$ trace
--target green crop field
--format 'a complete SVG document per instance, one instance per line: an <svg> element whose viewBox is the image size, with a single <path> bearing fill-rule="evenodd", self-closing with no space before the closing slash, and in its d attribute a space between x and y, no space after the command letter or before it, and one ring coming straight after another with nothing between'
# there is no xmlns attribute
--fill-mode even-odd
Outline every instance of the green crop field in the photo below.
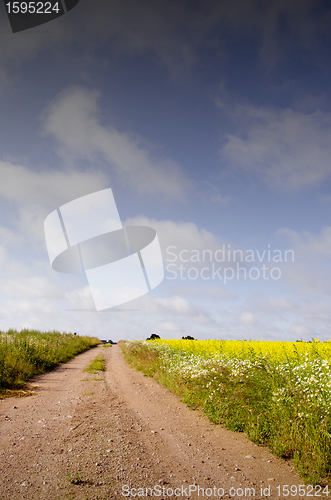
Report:
<svg viewBox="0 0 331 500"><path fill-rule="evenodd" d="M62 363L66 362L75 356L99 344L99 339L90 337L85 337L71 334L55 332L42 332L26 329L19 332L15 330L10 330L6 332L0 332L0 391L7 389L20 389L28 379L34 375L43 373Z"/></svg>
<svg viewBox="0 0 331 500"><path fill-rule="evenodd" d="M266 445L278 456L292 459L299 472L307 482L316 482L330 478L331 458L331 342L320 342L316 340L309 342L226 341L159 340L144 342L130 342L122 346L126 359L138 369L151 376L177 394L192 408L202 408L213 423L223 425L234 431L244 432L254 443Z"/></svg>

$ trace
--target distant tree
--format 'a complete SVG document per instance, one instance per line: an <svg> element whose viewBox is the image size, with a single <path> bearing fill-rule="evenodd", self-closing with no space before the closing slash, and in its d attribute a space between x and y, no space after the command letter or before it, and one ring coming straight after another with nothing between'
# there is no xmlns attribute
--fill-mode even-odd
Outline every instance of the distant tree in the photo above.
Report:
<svg viewBox="0 0 331 500"><path fill-rule="evenodd" d="M183 337L181 338L184 340L195 340L193 337L188 335L189 336Z"/></svg>
<svg viewBox="0 0 331 500"><path fill-rule="evenodd" d="M153 340L160 339L160 336L156 334L150 334L152 335L145 340L149 341L147 340Z"/></svg>

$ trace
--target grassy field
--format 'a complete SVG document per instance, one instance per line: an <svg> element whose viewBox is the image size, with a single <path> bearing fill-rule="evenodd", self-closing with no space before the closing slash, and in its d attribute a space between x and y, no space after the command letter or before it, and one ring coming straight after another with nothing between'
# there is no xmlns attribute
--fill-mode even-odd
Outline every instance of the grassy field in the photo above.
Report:
<svg viewBox="0 0 331 500"><path fill-rule="evenodd" d="M99 339L58 332L41 332L26 329L19 332L15 330L10 330L6 332L0 332L0 391L7 389L20 389L28 379L34 375L43 373L62 363L66 362L75 356L99 344Z"/></svg>
<svg viewBox="0 0 331 500"><path fill-rule="evenodd" d="M138 369L151 376L177 394L192 408L202 408L213 423L223 425L234 431L244 432L254 443L266 445L278 456L292 459L299 472L306 481L315 483L330 478L331 458L331 342L305 342L225 341L161 340L144 342L130 342L122 346L126 359Z"/></svg>

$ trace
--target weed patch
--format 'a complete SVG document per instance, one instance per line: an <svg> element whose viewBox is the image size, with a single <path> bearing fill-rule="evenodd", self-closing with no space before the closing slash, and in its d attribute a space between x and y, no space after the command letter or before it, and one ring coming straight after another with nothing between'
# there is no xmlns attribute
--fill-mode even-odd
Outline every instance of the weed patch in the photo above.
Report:
<svg viewBox="0 0 331 500"><path fill-rule="evenodd" d="M94 373L94 374L100 371L106 371L105 359L104 358L102 355L97 356L84 371L85 372Z"/></svg>

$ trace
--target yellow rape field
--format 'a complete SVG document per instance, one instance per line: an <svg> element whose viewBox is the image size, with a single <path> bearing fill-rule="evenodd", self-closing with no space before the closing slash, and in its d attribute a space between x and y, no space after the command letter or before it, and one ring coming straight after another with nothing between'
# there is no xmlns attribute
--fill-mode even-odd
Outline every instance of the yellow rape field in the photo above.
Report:
<svg viewBox="0 0 331 500"><path fill-rule="evenodd" d="M195 354L207 358L219 354L223 354L232 358L247 359L254 357L267 357L273 363L285 363L289 361L294 363L307 358L314 359L318 356L324 359L331 359L331 341L325 342L320 342L317 338L310 342L261 341L214 340L206 340L200 341L194 340L156 340L157 344L164 344L176 350L183 350L188 354Z"/></svg>

